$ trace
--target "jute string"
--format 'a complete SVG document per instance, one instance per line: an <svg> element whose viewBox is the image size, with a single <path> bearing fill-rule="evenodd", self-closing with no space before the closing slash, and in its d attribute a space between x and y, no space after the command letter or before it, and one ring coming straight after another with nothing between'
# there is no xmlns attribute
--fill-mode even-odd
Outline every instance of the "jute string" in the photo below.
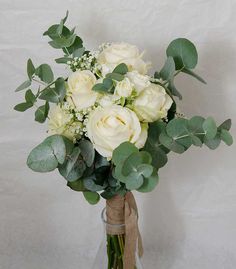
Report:
<svg viewBox="0 0 236 269"><path fill-rule="evenodd" d="M114 235L125 234L125 241L124 256L123 263L124 269L134 269L135 263L135 255L137 243L138 243L138 252L139 256L143 256L143 252L141 236L138 227L138 211L135 199L132 193L130 192L123 197L118 195L111 199L107 200L106 204L107 226L107 234Z"/></svg>

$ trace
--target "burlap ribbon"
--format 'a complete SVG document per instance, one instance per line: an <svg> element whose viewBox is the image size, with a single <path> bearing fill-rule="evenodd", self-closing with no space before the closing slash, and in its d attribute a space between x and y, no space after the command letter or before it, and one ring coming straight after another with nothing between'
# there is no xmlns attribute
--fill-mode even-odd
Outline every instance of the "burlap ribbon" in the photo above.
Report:
<svg viewBox="0 0 236 269"><path fill-rule="evenodd" d="M135 199L132 193L130 192L123 197L118 195L111 199L107 200L106 207L107 223L107 233L113 235L121 234L125 234L125 241L124 256L123 263L124 269L134 269L135 263L135 256L137 244L138 244L138 252L139 256L143 256L143 252L141 236L138 227L138 211Z"/></svg>

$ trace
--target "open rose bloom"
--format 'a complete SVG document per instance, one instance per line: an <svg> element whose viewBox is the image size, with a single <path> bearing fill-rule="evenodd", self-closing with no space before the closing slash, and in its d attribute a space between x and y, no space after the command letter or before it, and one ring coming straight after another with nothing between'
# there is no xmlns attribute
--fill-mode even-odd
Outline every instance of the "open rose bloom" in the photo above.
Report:
<svg viewBox="0 0 236 269"><path fill-rule="evenodd" d="M174 82L175 77L182 72L204 83L203 79L192 70L197 66L198 58L197 50L192 42L184 38L179 38L171 42L166 50L167 58L162 69L151 75L149 71L151 64L144 56L144 52L135 46L124 42L104 44L97 49L89 51L84 48L82 39L72 30L65 26L67 15L61 22L50 27L44 34L51 39L49 43L52 47L63 51L63 57L56 59L57 63L66 64L68 75L55 78L51 67L47 64L42 64L36 67L30 58L27 64L27 71L28 79L18 87L17 91L25 90L25 101L15 106L15 110L22 112L36 106L35 120L40 123L47 122L48 130L48 137L40 144L32 150L28 157L27 164L34 172L49 172L57 169L64 178L67 186L75 191L82 192L86 200L92 204L96 204L102 196L106 200L108 224L120 224L124 223L128 226L121 232L107 230L109 269L137 269L141 268L136 265L134 252L138 241L139 251L141 242L137 226L137 209L132 191L149 192L155 188L159 181L158 172L168 161L167 155L171 152L181 154L192 146L202 147L204 145L211 149L216 149L222 141L230 146L233 142L230 132L231 122L230 118L218 126L212 117L195 116L188 118L182 114L177 112L176 98L182 99L181 95L177 89ZM129 244L125 245L126 237ZM159 58L160 63L164 60Z"/></svg>

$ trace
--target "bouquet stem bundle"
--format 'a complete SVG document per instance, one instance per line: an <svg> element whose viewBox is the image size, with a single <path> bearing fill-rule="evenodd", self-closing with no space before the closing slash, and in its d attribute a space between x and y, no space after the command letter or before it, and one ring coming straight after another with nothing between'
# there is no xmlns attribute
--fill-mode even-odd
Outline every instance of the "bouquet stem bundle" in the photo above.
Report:
<svg viewBox="0 0 236 269"><path fill-rule="evenodd" d="M106 214L107 218L106 222L107 244L108 265L108 269L136 269L135 263L136 263L135 259L137 243L138 243L138 248L139 256L142 256L143 251L142 246L141 237L139 233L137 218L138 220L137 210L137 206L133 194L129 191L124 197L117 195L111 199L106 201Z"/></svg>
<svg viewBox="0 0 236 269"><path fill-rule="evenodd" d="M107 246L108 264L108 269L122 269L124 268L123 264L124 256L125 236L124 234L120 235L111 235L107 234ZM136 267L133 268L136 269Z"/></svg>

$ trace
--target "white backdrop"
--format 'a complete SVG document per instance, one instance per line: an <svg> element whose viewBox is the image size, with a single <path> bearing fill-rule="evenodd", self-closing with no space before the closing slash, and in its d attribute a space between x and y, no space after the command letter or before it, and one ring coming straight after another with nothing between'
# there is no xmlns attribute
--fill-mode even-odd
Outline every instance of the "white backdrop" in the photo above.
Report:
<svg viewBox="0 0 236 269"><path fill-rule="evenodd" d="M179 107L189 116L194 115L213 116L220 122L229 117L234 120L232 132L236 136L236 95L235 82L236 60L236 2L232 0L181 0L177 1L165 0L95 0L57 0L38 1L22 0L0 0L0 60L1 64L0 81L0 246L0 269L89 269L100 239L100 211L104 204L103 200L98 206L89 206L80 194L69 190L65 185L65 180L55 173L43 175L31 172L24 164L30 149L44 139L46 128L34 123L32 111L20 114L12 110L13 106L22 100L23 95L14 93L14 88L25 79L25 64L29 55L37 64L45 62L53 65L53 59L61 56L60 52L54 50L47 45L47 39L42 37L42 32L65 15L66 8L70 11L69 21L71 26L78 25L78 32L84 40L87 47L95 48L104 41L124 41L136 44L142 49L147 49L146 59L151 59L155 67L160 68L165 61L165 49L171 40L177 37L187 37L195 43L199 51L199 63L197 72L207 79L208 84L204 85L182 74L177 80L177 84L183 95L183 101ZM236 146L228 147L222 144L217 151L194 148L182 155L171 154L168 165L160 171L160 184L151 194L136 194L140 212L140 224L146 252L143 261L145 269L236 269L236 172L235 168ZM57 75L67 73L63 67L56 67Z"/></svg>

